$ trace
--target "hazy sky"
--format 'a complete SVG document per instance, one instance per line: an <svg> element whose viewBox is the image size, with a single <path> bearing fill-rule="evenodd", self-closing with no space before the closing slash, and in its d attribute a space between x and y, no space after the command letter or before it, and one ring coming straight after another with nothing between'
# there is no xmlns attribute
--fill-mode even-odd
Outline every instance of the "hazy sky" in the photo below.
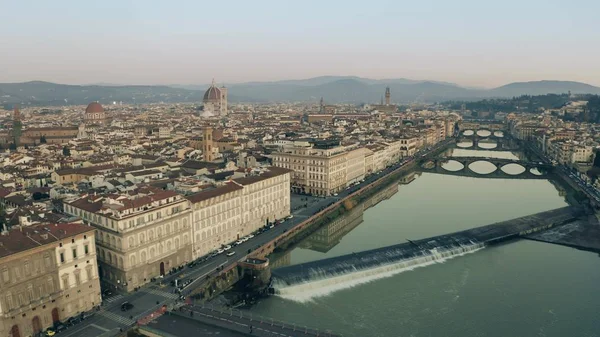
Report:
<svg viewBox="0 0 600 337"><path fill-rule="evenodd" d="M208 84L213 77L223 83L306 78L323 75L354 75L373 78L400 78L443 80L470 86L494 86L516 81L548 79L581 81L600 86L600 0L414 0L408 1L298 0L142 1L126 0L78 1L64 0L0 0L0 82L40 80L74 84L94 83L143 84Z"/></svg>

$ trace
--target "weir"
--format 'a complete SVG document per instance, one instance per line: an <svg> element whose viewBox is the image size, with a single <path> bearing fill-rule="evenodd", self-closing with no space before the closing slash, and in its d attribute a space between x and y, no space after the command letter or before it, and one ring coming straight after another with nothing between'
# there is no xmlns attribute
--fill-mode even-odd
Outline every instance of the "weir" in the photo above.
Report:
<svg viewBox="0 0 600 337"><path fill-rule="evenodd" d="M487 245L498 243L571 222L583 214L583 210L575 206L569 206L523 217L466 230L419 240L408 240L408 242L386 247L285 267L273 270L274 286L276 292L283 296L290 296L312 291L328 291L320 288L329 286L333 283L345 283L356 284L366 282L372 279L431 264L444 261L450 258L463 255L483 248Z"/></svg>

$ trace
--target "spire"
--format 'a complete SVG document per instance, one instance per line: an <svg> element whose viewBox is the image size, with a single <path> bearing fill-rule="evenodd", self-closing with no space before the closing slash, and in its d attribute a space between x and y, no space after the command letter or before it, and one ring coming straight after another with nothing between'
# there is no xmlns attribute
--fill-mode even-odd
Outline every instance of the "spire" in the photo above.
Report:
<svg viewBox="0 0 600 337"><path fill-rule="evenodd" d="M215 85L215 80L213 77L211 86L214 87Z"/></svg>

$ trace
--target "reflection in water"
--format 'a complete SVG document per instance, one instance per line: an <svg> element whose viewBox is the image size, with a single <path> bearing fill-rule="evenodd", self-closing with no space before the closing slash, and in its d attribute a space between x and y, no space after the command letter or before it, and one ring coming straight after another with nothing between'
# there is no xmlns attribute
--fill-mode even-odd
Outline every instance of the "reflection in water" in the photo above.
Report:
<svg viewBox="0 0 600 337"><path fill-rule="evenodd" d="M448 161L443 163L441 166L444 169L448 171L455 172L464 169L464 165L461 163L455 160L448 160Z"/></svg>
<svg viewBox="0 0 600 337"><path fill-rule="evenodd" d="M444 154L445 157L484 157L493 158L508 159L519 160L520 158L516 153L508 151L488 151L482 150L460 149L455 148L447 150Z"/></svg>
<svg viewBox="0 0 600 337"><path fill-rule="evenodd" d="M489 174L495 172L498 168L493 164L487 161L480 160L469 164L469 167L473 172L484 175L485 174Z"/></svg>
<svg viewBox="0 0 600 337"><path fill-rule="evenodd" d="M483 137L487 137L491 136L491 132L488 130L478 130L477 133L478 136Z"/></svg>
<svg viewBox="0 0 600 337"><path fill-rule="evenodd" d="M494 134L494 136L499 137L504 137L504 132L502 131L495 131Z"/></svg>
<svg viewBox="0 0 600 337"><path fill-rule="evenodd" d="M482 148L483 149L493 149L499 146L498 145L496 142L485 142L481 141L479 142L478 143L478 147Z"/></svg>
<svg viewBox="0 0 600 337"><path fill-rule="evenodd" d="M465 130L463 133L463 135L468 136L474 135L474 131L472 130Z"/></svg>
<svg viewBox="0 0 600 337"><path fill-rule="evenodd" d="M388 199L398 192L398 184L392 183L391 185L380 191L360 204L354 206L346 213L325 225L300 243L300 247L324 253L326 253L332 248L340 242L341 238L357 226L363 222L363 214L365 210L376 205L382 201Z"/></svg>
<svg viewBox="0 0 600 337"><path fill-rule="evenodd" d="M467 141L465 142L460 142L456 143L456 146L460 148L469 148L473 146L473 142L471 141Z"/></svg>
<svg viewBox="0 0 600 337"><path fill-rule="evenodd" d="M298 247L322 253L327 253L340 242L343 236L347 234L363 222L363 215L366 210L391 197L398 192L398 188L399 184L408 184L416 178L417 172L413 171L400 178L400 180L381 190L361 203L353 206L350 210L317 230L301 242ZM284 252L276 253L269 256L271 268L275 269L281 267L290 265L292 261L291 256L292 249L289 249Z"/></svg>
<svg viewBox="0 0 600 337"><path fill-rule="evenodd" d="M505 166L501 167L501 170L507 174L513 175L517 175L521 174L526 171L526 168L520 165L515 163L511 163L512 164L503 165Z"/></svg>

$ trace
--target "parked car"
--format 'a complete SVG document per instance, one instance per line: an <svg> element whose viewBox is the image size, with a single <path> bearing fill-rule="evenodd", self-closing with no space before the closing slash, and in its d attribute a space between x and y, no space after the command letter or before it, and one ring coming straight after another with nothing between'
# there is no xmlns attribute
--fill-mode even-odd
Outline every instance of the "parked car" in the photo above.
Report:
<svg viewBox="0 0 600 337"><path fill-rule="evenodd" d="M55 335L56 333L53 328L48 328L45 332L45 336L51 337Z"/></svg>
<svg viewBox="0 0 600 337"><path fill-rule="evenodd" d="M135 306L129 302L125 302L121 304L121 311L128 311L130 310Z"/></svg>
<svg viewBox="0 0 600 337"><path fill-rule="evenodd" d="M231 251L227 253L226 256L230 257L234 255L235 253L235 251Z"/></svg>
<svg viewBox="0 0 600 337"><path fill-rule="evenodd" d="M224 249L218 249L216 252L217 255L223 253L224 251Z"/></svg>
<svg viewBox="0 0 600 337"><path fill-rule="evenodd" d="M234 243L237 245L243 244L241 243L245 242L241 239L238 240Z"/></svg>
<svg viewBox="0 0 600 337"><path fill-rule="evenodd" d="M225 251L229 250L233 247L230 245L225 245L223 248Z"/></svg>
<svg viewBox="0 0 600 337"><path fill-rule="evenodd" d="M67 328L67 326L59 322L58 322L53 329L55 333L58 333L66 330Z"/></svg>

